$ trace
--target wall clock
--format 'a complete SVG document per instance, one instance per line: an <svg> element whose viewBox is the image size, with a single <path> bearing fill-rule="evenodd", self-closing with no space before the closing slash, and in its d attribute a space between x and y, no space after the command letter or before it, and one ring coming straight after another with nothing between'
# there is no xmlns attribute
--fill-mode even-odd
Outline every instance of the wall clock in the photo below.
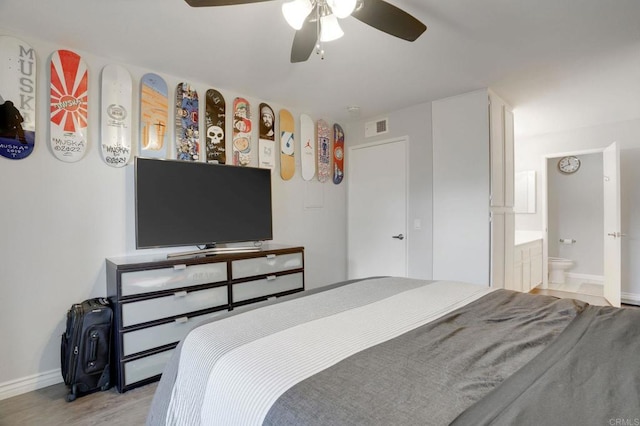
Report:
<svg viewBox="0 0 640 426"><path fill-rule="evenodd" d="M573 156L565 156L559 160L558 164L558 168L560 172L567 174L575 173L580 168L581 162L577 157Z"/></svg>

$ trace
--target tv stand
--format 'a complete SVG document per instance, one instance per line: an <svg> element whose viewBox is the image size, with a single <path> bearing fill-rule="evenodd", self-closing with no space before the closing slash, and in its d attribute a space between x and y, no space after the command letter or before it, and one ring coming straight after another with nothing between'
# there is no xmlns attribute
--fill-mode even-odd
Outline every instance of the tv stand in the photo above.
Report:
<svg viewBox="0 0 640 426"><path fill-rule="evenodd" d="M106 259L107 295L114 310L113 347L114 383L118 391L122 392L158 380L176 345L195 324L242 306L298 292L304 290L304 247L264 244L258 251L249 253L234 251L221 253L215 256L197 256L169 259L163 254L125 256Z"/></svg>

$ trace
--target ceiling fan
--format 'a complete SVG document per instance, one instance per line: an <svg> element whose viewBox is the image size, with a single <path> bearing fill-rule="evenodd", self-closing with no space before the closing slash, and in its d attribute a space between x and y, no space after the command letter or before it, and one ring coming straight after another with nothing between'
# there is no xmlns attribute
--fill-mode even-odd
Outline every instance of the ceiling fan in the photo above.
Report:
<svg viewBox="0 0 640 426"><path fill-rule="evenodd" d="M292 0L282 5L282 11L288 23L296 30L291 51L291 63L305 62L314 49L323 56L322 42L334 40L344 35L336 18L343 18L352 16L364 23L386 33L408 41L414 41L426 30L426 26L416 18L395 6L390 4L383 0ZM273 0L185 0L191 7L204 7L236 5L254 3Z"/></svg>

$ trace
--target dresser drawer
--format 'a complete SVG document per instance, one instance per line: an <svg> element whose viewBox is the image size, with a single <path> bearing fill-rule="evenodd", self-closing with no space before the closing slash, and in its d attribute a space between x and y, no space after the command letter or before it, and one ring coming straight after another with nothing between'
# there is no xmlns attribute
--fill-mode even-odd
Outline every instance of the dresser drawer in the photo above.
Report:
<svg viewBox="0 0 640 426"><path fill-rule="evenodd" d="M130 361L124 363L124 386L126 386L162 373L167 363L170 359L173 353L174 349L170 349L156 354Z"/></svg>
<svg viewBox="0 0 640 426"><path fill-rule="evenodd" d="M277 293L303 288L303 273L292 274L279 276L271 276L264 279L235 284L232 286L233 302L235 303L255 298L262 297Z"/></svg>
<svg viewBox="0 0 640 426"><path fill-rule="evenodd" d="M125 327L137 324L156 320L220 306L228 304L228 293L226 285L208 289L189 292L179 292L170 295L142 301L122 304L122 326Z"/></svg>
<svg viewBox="0 0 640 426"><path fill-rule="evenodd" d="M128 332L123 334L123 355L127 356L157 347L176 342L182 340L191 329L198 323L220 315L227 312L227 310L223 310L207 314L191 317L182 317L172 322Z"/></svg>
<svg viewBox="0 0 640 426"><path fill-rule="evenodd" d="M225 262L204 264L192 265L175 265L174 267L146 270L127 272L121 273L121 292L122 296L126 296L166 290L202 284L210 284L225 281L227 280L227 271Z"/></svg>
<svg viewBox="0 0 640 426"><path fill-rule="evenodd" d="M232 261L232 279L236 279L260 275L265 275L288 270L299 269L303 267L303 257L302 253L291 253L293 254L269 255L262 257L239 260Z"/></svg>

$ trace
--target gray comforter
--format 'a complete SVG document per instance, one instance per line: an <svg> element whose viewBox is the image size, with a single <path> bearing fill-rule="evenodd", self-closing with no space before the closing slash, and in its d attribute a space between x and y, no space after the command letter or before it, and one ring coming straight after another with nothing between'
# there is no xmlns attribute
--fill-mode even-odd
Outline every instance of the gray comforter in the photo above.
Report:
<svg viewBox="0 0 640 426"><path fill-rule="evenodd" d="M496 424L502 425L577 424L640 424L640 311L594 307L578 301L497 290L432 322L359 352L297 383L284 392L269 409L263 424L271 425L446 425L451 423L465 425ZM180 345L174 362L169 364L157 391L147 423L153 425L165 423L166 406L177 371Z"/></svg>
<svg viewBox="0 0 640 426"><path fill-rule="evenodd" d="M500 386L503 381L535 357L567 327L585 308L585 304L572 300L530 295L502 290L498 290L436 321L357 354L298 384L282 395L269 412L264 423L269 425L447 425L466 409Z"/></svg>

